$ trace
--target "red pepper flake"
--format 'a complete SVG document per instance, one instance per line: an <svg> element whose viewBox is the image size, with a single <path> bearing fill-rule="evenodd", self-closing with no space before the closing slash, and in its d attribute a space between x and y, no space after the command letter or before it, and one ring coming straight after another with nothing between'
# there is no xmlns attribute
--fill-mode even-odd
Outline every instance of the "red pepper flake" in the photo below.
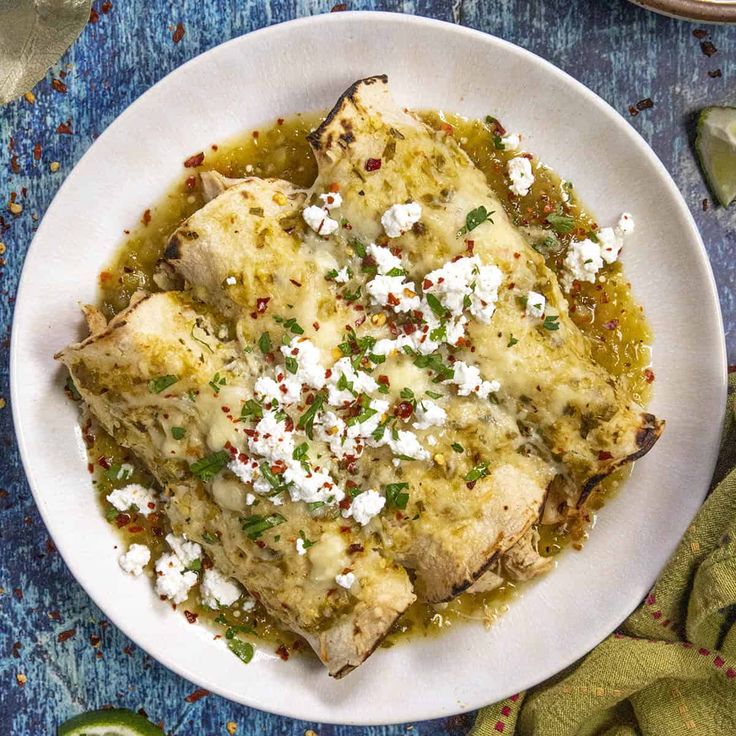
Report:
<svg viewBox="0 0 736 736"><path fill-rule="evenodd" d="M200 152L191 156L184 161L184 167L189 168L195 168L199 166L203 163L205 156L204 152Z"/></svg>
<svg viewBox="0 0 736 736"><path fill-rule="evenodd" d="M717 49L714 44L710 41L702 41L700 45L703 53L705 56L710 57L717 53Z"/></svg>
<svg viewBox="0 0 736 736"><path fill-rule="evenodd" d="M189 624L195 624L198 618L198 614L185 609L184 613L185 617Z"/></svg>
<svg viewBox="0 0 736 736"><path fill-rule="evenodd" d="M368 158L365 163L365 170L369 172L377 171L381 168L382 164L382 160L374 158Z"/></svg>
<svg viewBox="0 0 736 736"><path fill-rule="evenodd" d="M36 143L34 146L33 151L33 156L34 160L40 160L41 158L42 151L42 147L40 143Z"/></svg>
<svg viewBox="0 0 736 736"><path fill-rule="evenodd" d="M68 88L66 84L60 80L53 78L51 84L53 89L58 92L63 94L67 92Z"/></svg>
<svg viewBox="0 0 736 736"><path fill-rule="evenodd" d="M127 645L122 649L123 653L127 655L128 656L132 656L133 654L133 649L131 645Z"/></svg>
<svg viewBox="0 0 736 736"><path fill-rule="evenodd" d="M478 481L470 481L466 483L466 487L470 490L472 490L475 486L477 482Z"/></svg>
<svg viewBox="0 0 736 736"><path fill-rule="evenodd" d="M451 124L447 123L442 123L439 127L441 131L445 132L448 135L453 135L454 133L454 128Z"/></svg>
<svg viewBox="0 0 736 736"><path fill-rule="evenodd" d="M202 688L198 688L184 698L186 702L190 703L194 703L204 697L208 696L211 693L207 690Z"/></svg>
<svg viewBox="0 0 736 736"><path fill-rule="evenodd" d="M60 611L55 609L51 611L47 614L50 619L55 621L60 622L62 617L61 616Z"/></svg>
<svg viewBox="0 0 736 736"><path fill-rule="evenodd" d="M101 639L99 636L95 635L90 635L89 639L91 647L96 647L100 645Z"/></svg>
<svg viewBox="0 0 736 736"><path fill-rule="evenodd" d="M705 39L708 35L708 31L704 29L695 29L692 33L695 38L699 40Z"/></svg>
<svg viewBox="0 0 736 736"><path fill-rule="evenodd" d="M315 331L319 331L320 327L320 326L319 322L316 321L312 323L312 325Z"/></svg>
<svg viewBox="0 0 736 736"><path fill-rule="evenodd" d="M284 661L288 661L289 657L289 653L288 650L284 644L281 644L276 650L276 654Z"/></svg>
<svg viewBox="0 0 736 736"><path fill-rule="evenodd" d="M285 120L284 118L278 118L277 121L277 125L280 126L284 124Z"/></svg>
<svg viewBox="0 0 736 736"><path fill-rule="evenodd" d="M128 532L135 534L140 533L144 531L144 528L141 526L135 525L137 526L132 526L128 528Z"/></svg>
<svg viewBox="0 0 736 736"><path fill-rule="evenodd" d="M77 629L73 628L62 632L56 637L59 642L64 642L74 637Z"/></svg>
<svg viewBox="0 0 736 736"><path fill-rule="evenodd" d="M636 108L638 111L642 111L653 108L654 104L652 98L644 98L636 103Z"/></svg>
<svg viewBox="0 0 736 736"><path fill-rule="evenodd" d="M285 431L290 432L294 431L295 426L293 418L291 416L287 415L285 421Z"/></svg>
<svg viewBox="0 0 736 736"><path fill-rule="evenodd" d="M101 9L103 13L104 14L108 14L109 12L112 8L112 4L113 3L108 0L107 0L102 4Z"/></svg>
<svg viewBox="0 0 736 736"><path fill-rule="evenodd" d="M405 401L401 401L395 408L394 413L401 418L406 420L410 418L413 413L414 408L411 402Z"/></svg>
<svg viewBox="0 0 736 736"><path fill-rule="evenodd" d="M702 209L704 212L708 210L709 206L709 200L706 198L705 197L702 201Z"/></svg>
<svg viewBox="0 0 736 736"><path fill-rule="evenodd" d="M11 158L10 164L12 172L16 174L20 173L20 167L18 161L18 159L16 155L12 155Z"/></svg>
<svg viewBox="0 0 736 736"><path fill-rule="evenodd" d="M19 588L14 588L13 590L13 594L16 599L20 601L23 600L23 593L21 589Z"/></svg>
<svg viewBox="0 0 736 736"><path fill-rule="evenodd" d="M294 285L299 288L301 288L302 284L296 280L290 278L289 281Z"/></svg>
<svg viewBox="0 0 736 736"><path fill-rule="evenodd" d="M633 106L629 106L628 111L632 117L638 116L639 112L634 106Z"/></svg>
<svg viewBox="0 0 736 736"><path fill-rule="evenodd" d="M15 642L12 646L12 656L17 659L19 660L20 656L19 650L22 648L22 644L19 642Z"/></svg>
<svg viewBox="0 0 736 736"><path fill-rule="evenodd" d="M722 70L719 68L714 70L708 71L708 76L711 78L718 78L722 77Z"/></svg>
<svg viewBox="0 0 736 736"><path fill-rule="evenodd" d="M651 384L655 379L655 375L653 371L649 368L645 368L647 369L644 369L643 374L647 383Z"/></svg>
<svg viewBox="0 0 736 736"><path fill-rule="evenodd" d="M271 298L269 297L260 297L262 298L257 298L256 303L256 310L258 314L262 314L266 312L269 302Z"/></svg>
<svg viewBox="0 0 736 736"><path fill-rule="evenodd" d="M125 526L130 523L131 517L125 513L121 513L116 516L114 520L117 527L121 528Z"/></svg>
<svg viewBox="0 0 736 736"><path fill-rule="evenodd" d="M358 543L354 543L349 546L348 551L348 552L352 554L359 553L364 551L364 546Z"/></svg>
<svg viewBox="0 0 736 736"><path fill-rule="evenodd" d="M87 21L91 24L96 24L99 20L99 15L95 8L92 8L90 12L89 21Z"/></svg>
<svg viewBox="0 0 736 736"><path fill-rule="evenodd" d="M196 176L191 176L186 179L184 184L187 191L191 191L194 190L197 184L197 180Z"/></svg>
<svg viewBox="0 0 736 736"><path fill-rule="evenodd" d="M144 226L148 226L150 224L151 220L151 211L150 209L146 209L143 214L141 221Z"/></svg>
<svg viewBox="0 0 736 736"><path fill-rule="evenodd" d="M110 469L112 463L110 459L104 456L100 456L97 460L97 464L101 467L106 470Z"/></svg>
<svg viewBox="0 0 736 736"><path fill-rule="evenodd" d="M610 452L606 451L599 451L598 454L598 460L601 461L605 461L610 460L613 456Z"/></svg>
<svg viewBox="0 0 736 736"><path fill-rule="evenodd" d="M617 328L619 324L619 322L617 319L613 319L603 324L603 327L608 330L613 330Z"/></svg>
<svg viewBox="0 0 736 736"><path fill-rule="evenodd" d="M175 44L178 44L183 38L185 34L185 29L183 23L177 23L175 30L172 36L172 39Z"/></svg>
<svg viewBox="0 0 736 736"><path fill-rule="evenodd" d="M351 500L349 497L345 497L340 501L338 505L341 509L346 510L350 508L351 504Z"/></svg>
<svg viewBox="0 0 736 736"><path fill-rule="evenodd" d="M67 120L66 122L59 124L55 132L58 134L73 135L73 130L71 124L71 120Z"/></svg>
<svg viewBox="0 0 736 736"><path fill-rule="evenodd" d="M380 374L377 379L377 383L383 385L390 386L390 380L388 376L384 374Z"/></svg>
<svg viewBox="0 0 736 736"><path fill-rule="evenodd" d="M347 11L348 7L348 3L337 3L331 8L330 12L342 12Z"/></svg>

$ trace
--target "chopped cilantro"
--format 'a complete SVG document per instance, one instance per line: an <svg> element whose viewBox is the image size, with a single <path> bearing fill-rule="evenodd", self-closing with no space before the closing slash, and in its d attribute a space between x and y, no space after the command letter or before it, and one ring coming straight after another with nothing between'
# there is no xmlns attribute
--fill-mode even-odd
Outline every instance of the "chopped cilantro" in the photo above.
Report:
<svg viewBox="0 0 736 736"><path fill-rule="evenodd" d="M258 346L262 353L266 354L272 351L272 343L271 338L269 332L263 332L258 341Z"/></svg>
<svg viewBox="0 0 736 736"><path fill-rule="evenodd" d="M466 482L474 482L481 478L485 477L488 473L488 468L487 463L480 463L475 466L463 477Z"/></svg>
<svg viewBox="0 0 736 736"><path fill-rule="evenodd" d="M313 439L313 426L317 413L322 407L326 399L326 395L322 390L321 392L316 393L312 403L302 416L299 419L298 424L298 428L304 430L309 439Z"/></svg>
<svg viewBox="0 0 736 736"><path fill-rule="evenodd" d="M204 481L208 481L218 474L227 464L230 460L230 453L224 449L210 454L190 465L191 472L197 477Z"/></svg>
<svg viewBox="0 0 736 736"><path fill-rule="evenodd" d="M490 212L482 205L470 211L467 215L465 224L457 233L458 237L466 234L470 232L486 221L494 222L491 217L494 211Z"/></svg>
<svg viewBox="0 0 736 736"><path fill-rule="evenodd" d="M285 359L285 365L286 369L289 373L296 374L298 369L298 365L297 361L294 357L288 356Z"/></svg>
<svg viewBox="0 0 736 736"><path fill-rule="evenodd" d="M558 321L560 316L556 315L547 315L544 320L543 324L543 328L552 331L558 330L560 326Z"/></svg>
<svg viewBox="0 0 736 736"><path fill-rule="evenodd" d="M165 375L150 380L148 384L149 391L155 394L159 394L167 388L175 383L179 380L177 376L171 375Z"/></svg>
<svg viewBox="0 0 736 736"><path fill-rule="evenodd" d="M263 417L263 410L261 405L253 399L247 399L241 407L240 420L245 420L249 418L259 419Z"/></svg>
<svg viewBox="0 0 736 736"><path fill-rule="evenodd" d="M263 533L287 521L281 514L276 513L268 516L254 515L241 518L241 528L249 539L255 540L261 537Z"/></svg>
<svg viewBox="0 0 736 736"><path fill-rule="evenodd" d="M294 460L301 461L307 459L309 447L308 443L304 442L296 446L294 450L293 449L292 457Z"/></svg>
<svg viewBox="0 0 736 736"><path fill-rule="evenodd" d="M279 316L274 317L276 322L282 324L285 329L290 330L294 334L300 335L304 333L304 329L299 325L295 318L290 318L286 319Z"/></svg>
<svg viewBox="0 0 736 736"><path fill-rule="evenodd" d="M342 296L345 301L350 302L356 301L360 298L361 294L361 287L359 286L352 292L347 289L342 290Z"/></svg>
<svg viewBox="0 0 736 736"><path fill-rule="evenodd" d="M405 271L401 268L396 267L391 269L384 275L391 277L394 277L401 276L405 275Z"/></svg>
<svg viewBox="0 0 736 736"><path fill-rule="evenodd" d="M219 394L221 386L226 384L226 378L220 376L218 371L209 382L209 386L214 390L215 394Z"/></svg>
<svg viewBox="0 0 736 736"><path fill-rule="evenodd" d="M518 343L519 341L518 339L514 337L512 333L510 333L509 339L507 345L507 347L512 347Z"/></svg>
<svg viewBox="0 0 736 736"><path fill-rule="evenodd" d="M247 664L251 661L254 655L254 648L252 644L238 639L231 639L228 643L228 648L242 661Z"/></svg>
<svg viewBox="0 0 736 736"><path fill-rule="evenodd" d="M183 427L175 426L171 428L171 434L174 439L179 440L183 439L186 433L186 431Z"/></svg>
<svg viewBox="0 0 736 736"><path fill-rule="evenodd" d="M407 387L401 389L400 393L400 397L404 399L414 399L415 397L414 391Z"/></svg>
<svg viewBox="0 0 736 736"><path fill-rule="evenodd" d="M440 301L435 295L431 293L426 293L425 297L429 306L437 317L442 318L446 315L446 311L447 311Z"/></svg>
<svg viewBox="0 0 736 736"><path fill-rule="evenodd" d="M367 254L366 246L360 241L356 239L352 239L349 244L360 258L365 258Z"/></svg>
<svg viewBox="0 0 736 736"><path fill-rule="evenodd" d="M211 533L206 531L202 533L202 538L204 542L211 544L215 544L219 541L216 535L214 535Z"/></svg>
<svg viewBox="0 0 736 736"><path fill-rule="evenodd" d="M456 442L451 443L451 448L456 452L461 454L464 453L464 449L462 445Z"/></svg>
<svg viewBox="0 0 736 736"><path fill-rule="evenodd" d="M574 224L574 217L553 213L548 215L546 219L547 223L551 225L556 232L560 234L566 234L572 231Z"/></svg>
<svg viewBox="0 0 736 736"><path fill-rule="evenodd" d="M302 540L304 548L306 549L314 545L316 543L313 541L308 539L304 531L300 529L299 532L299 538Z"/></svg>
<svg viewBox="0 0 736 736"><path fill-rule="evenodd" d="M409 499L409 494L403 491L409 487L409 484L405 482L395 483L384 486L384 491L388 507L391 507L401 509L405 509Z"/></svg>
<svg viewBox="0 0 736 736"><path fill-rule="evenodd" d="M325 274L325 279L328 280L335 280L339 274L338 270L336 269L332 269Z"/></svg>
<svg viewBox="0 0 736 736"><path fill-rule="evenodd" d="M428 390L424 392L426 393L426 395L430 397L432 399L438 399L442 398L443 394Z"/></svg>

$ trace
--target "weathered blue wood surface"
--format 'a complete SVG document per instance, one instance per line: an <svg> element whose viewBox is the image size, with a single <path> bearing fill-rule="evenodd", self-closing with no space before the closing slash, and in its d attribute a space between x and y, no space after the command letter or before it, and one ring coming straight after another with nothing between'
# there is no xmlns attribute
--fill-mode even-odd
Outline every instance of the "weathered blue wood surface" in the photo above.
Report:
<svg viewBox="0 0 736 736"><path fill-rule="evenodd" d="M36 511L19 462L8 406L0 410L0 715L0 735L25 736L51 734L57 722L77 712L107 704L143 708L171 734L225 735L227 721L236 722L239 734L301 735L311 726L322 736L364 733L387 736L409 733L438 736L466 733L471 716L400 727L357 729L307 724L271 716L210 696L190 705L184 699L195 687L159 666L105 621L56 554ZM736 209L701 208L708 195L692 155L690 129L693 112L706 104L736 103L734 80L736 28L708 27L718 52L707 58L692 31L699 26L651 15L622 0L352 0L350 9L380 9L422 14L474 27L520 44L557 64L595 90L626 116L630 105L651 96L655 106L631 119L668 167L698 221L716 273L725 319L730 361L736 364L736 313L734 253L736 242ZM8 351L13 301L23 260L37 223L67 173L100 132L149 86L191 57L230 38L276 22L329 10L333 0L187 0L167 2L115 0L106 14L100 0L95 0L99 21L89 26L53 73L68 70L66 94L52 90L49 77L35 88L36 104L19 101L0 110L0 214L8 225L0 239L7 247L0 274L0 397L8 398ZM18 192L25 209L19 217L10 216L6 208L11 192ZM58 135L55 128L70 118L74 135ZM177 45L171 40L175 24L182 23L186 33ZM52 160L62 163L58 174L48 171ZM59 633L74 629L75 635L59 642ZM11 154L17 155L19 174L11 169ZM41 145L40 161L32 156L35 144ZM21 688L16 676L22 674L28 679ZM15 152L7 147L13 136ZM720 68L721 77L708 76Z"/></svg>

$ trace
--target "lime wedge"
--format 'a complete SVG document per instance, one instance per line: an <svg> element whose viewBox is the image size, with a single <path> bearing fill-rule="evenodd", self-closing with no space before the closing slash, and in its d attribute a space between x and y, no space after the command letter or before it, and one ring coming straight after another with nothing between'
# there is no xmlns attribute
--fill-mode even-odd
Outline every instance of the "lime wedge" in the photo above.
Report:
<svg viewBox="0 0 736 736"><path fill-rule="evenodd" d="M163 736L163 732L144 717L126 709L108 709L83 713L68 720L57 728L57 736Z"/></svg>
<svg viewBox="0 0 736 736"><path fill-rule="evenodd" d="M698 119L695 145L704 173L713 192L721 204L726 208L736 197L736 107L708 107L701 111Z"/></svg>

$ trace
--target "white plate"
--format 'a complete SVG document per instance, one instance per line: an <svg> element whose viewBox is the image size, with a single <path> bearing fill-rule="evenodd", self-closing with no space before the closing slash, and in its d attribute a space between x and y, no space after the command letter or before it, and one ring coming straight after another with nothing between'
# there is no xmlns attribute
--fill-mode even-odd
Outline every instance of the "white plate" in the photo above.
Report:
<svg viewBox="0 0 736 736"><path fill-rule="evenodd" d="M573 79L527 51L478 32L416 17L376 13L339 13L296 21L237 38L187 63L140 97L95 143L67 179L44 218L26 259L15 315L10 373L15 424L26 472L42 515L71 572L108 617L140 646L172 670L203 687L249 706L307 720L361 724L396 722L440 717L493 702L541 681L580 657L613 630L646 594L704 497L715 461L726 386L723 331L712 273L695 225L672 180L648 146L610 107ZM100 514L91 489L73 406L62 394L62 374L51 355L83 332L77 302L94 300L98 272L113 253L127 227L182 173L181 162L190 154L282 115L329 107L352 81L375 73L388 73L396 99L410 107L444 108L471 116L498 115L510 130L524 132L526 146L577 186L602 223L612 223L623 209L634 213L638 229L626 246L625 267L654 328L656 388L652 410L669 422L661 442L636 468L627 486L604 510L585 550L563 556L557 569L526 591L489 632L474 624L456 626L444 635L378 651L366 664L342 681L331 680L318 664L303 658L284 663L264 649L245 667L204 627L192 626L156 598L147 579L133 579L118 571L115 535Z"/></svg>

